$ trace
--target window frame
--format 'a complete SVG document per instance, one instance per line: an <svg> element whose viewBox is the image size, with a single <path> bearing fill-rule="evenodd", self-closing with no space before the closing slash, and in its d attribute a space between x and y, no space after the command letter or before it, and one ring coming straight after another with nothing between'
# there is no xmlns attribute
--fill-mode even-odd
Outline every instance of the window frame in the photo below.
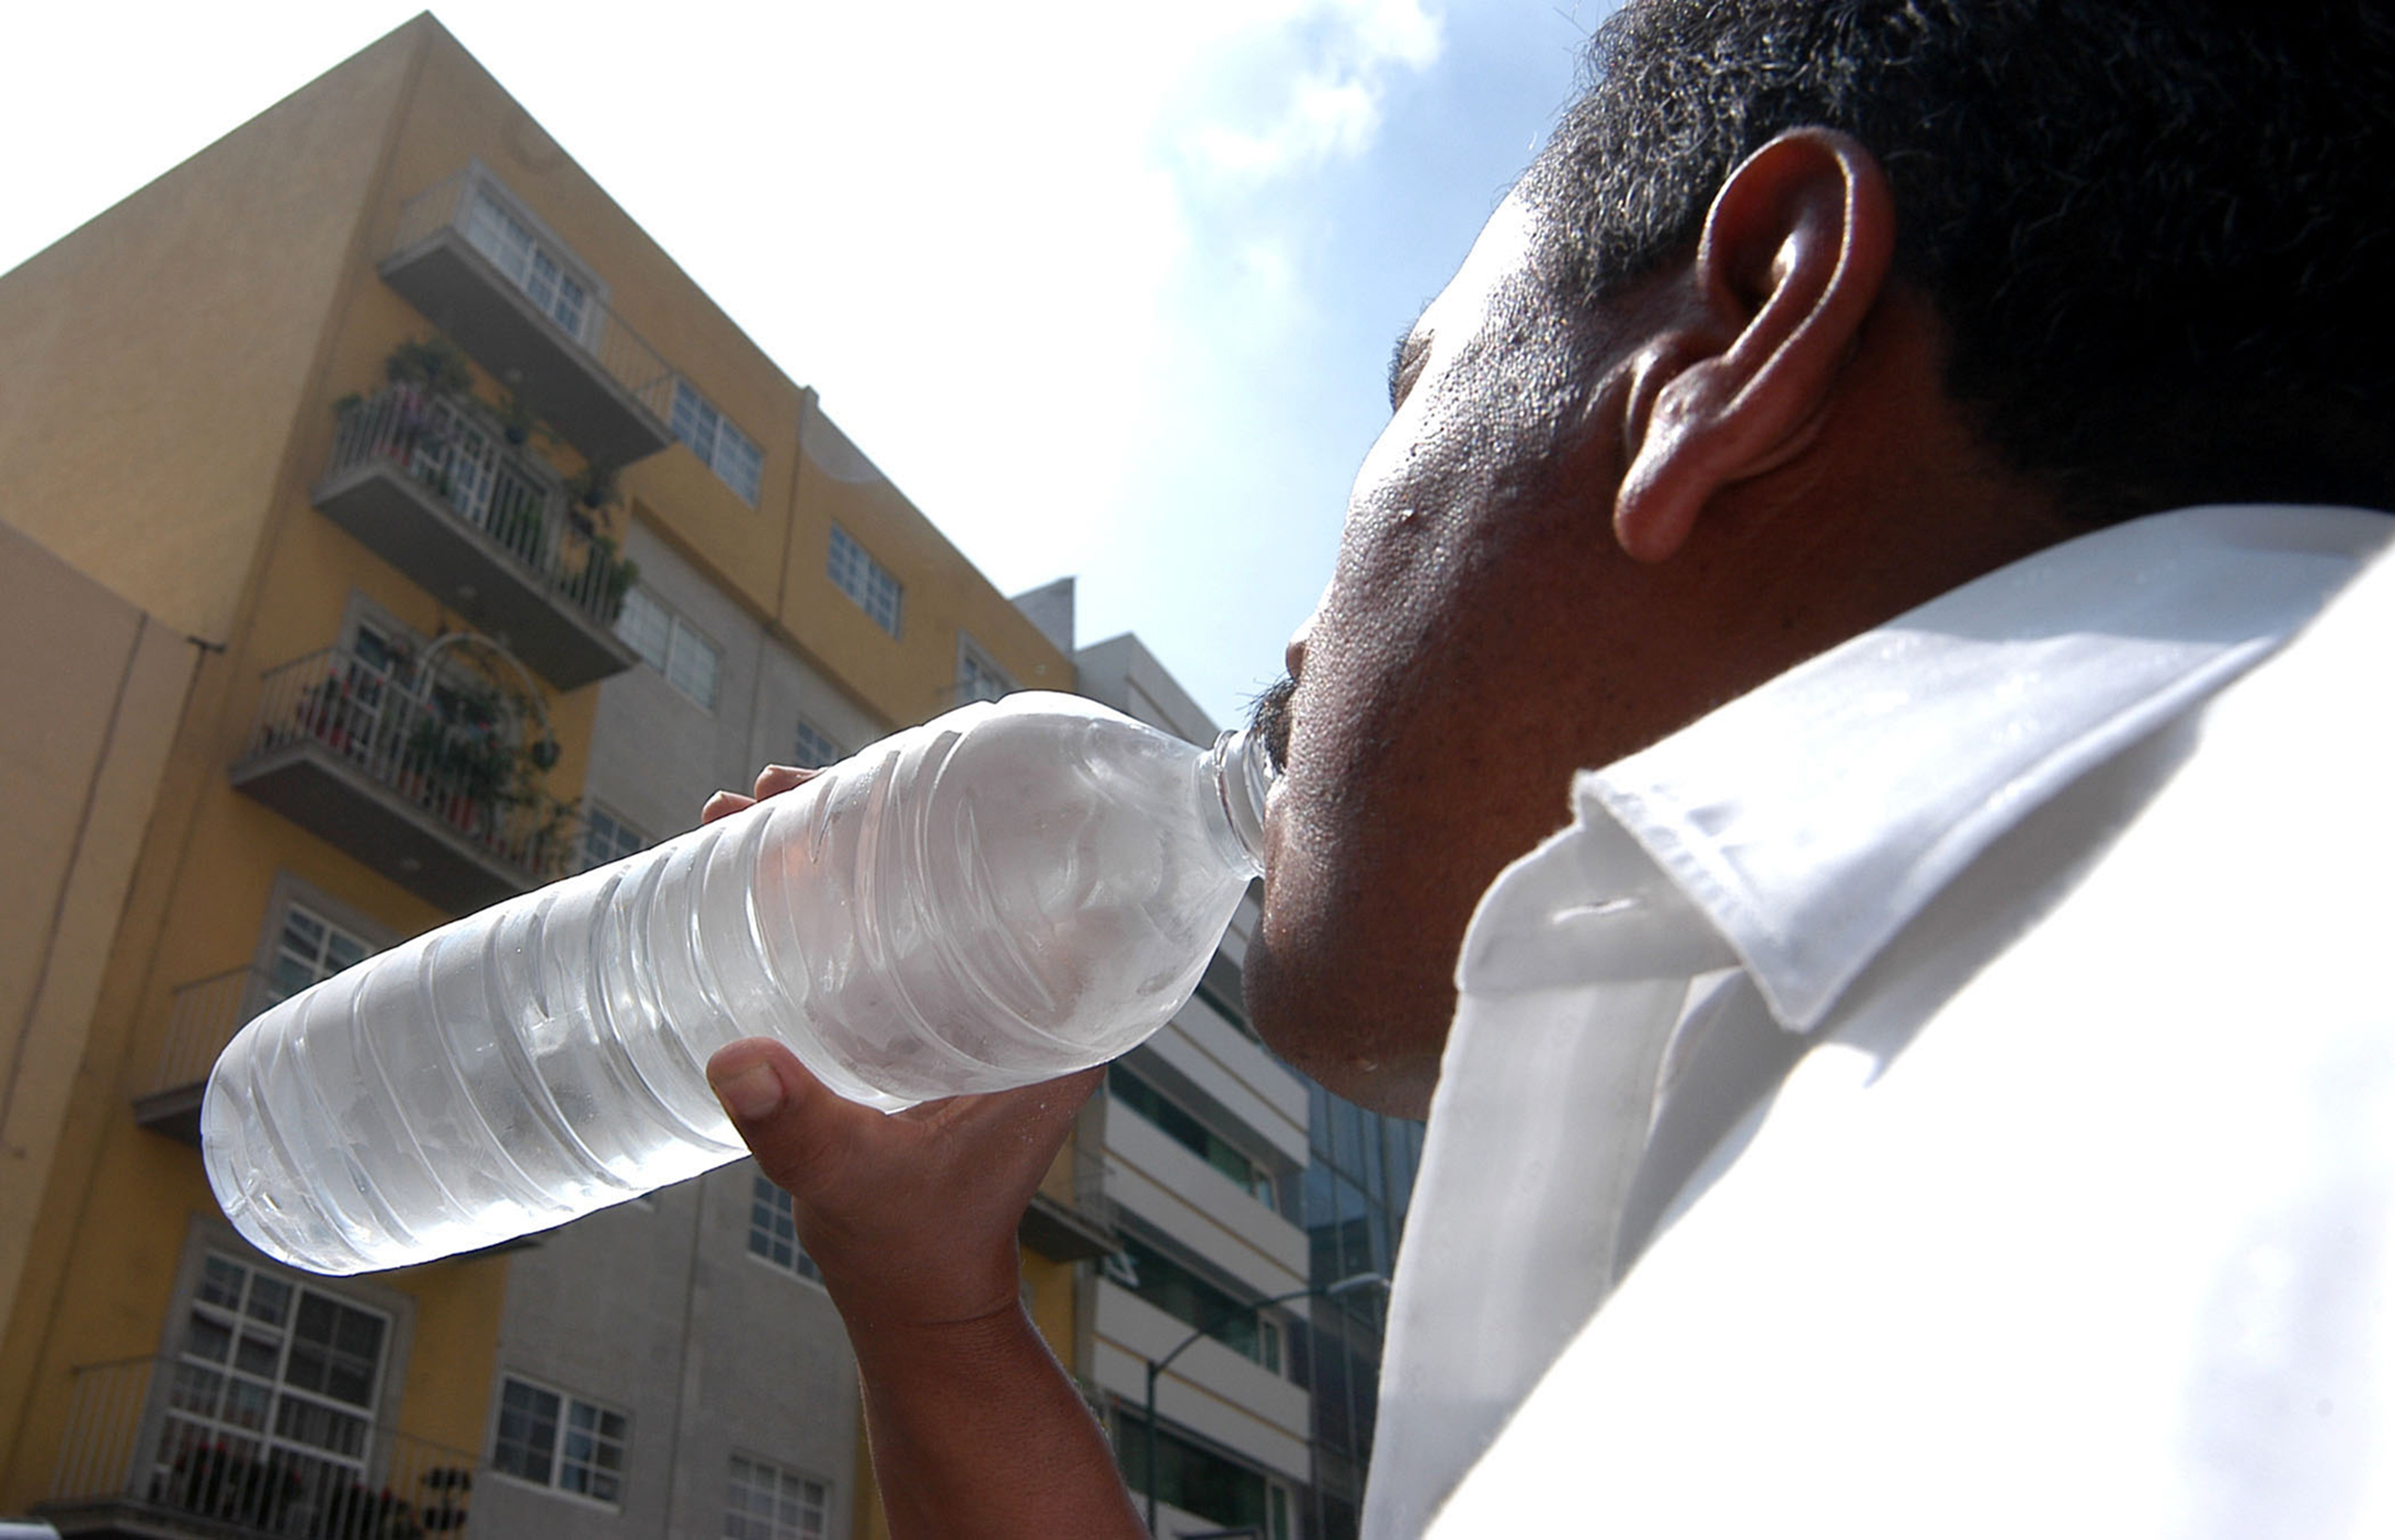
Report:
<svg viewBox="0 0 2395 1540"><path fill-rule="evenodd" d="M820 725L802 713L796 716L793 736L793 765L799 768L817 769L836 763L848 757L848 753L832 735L822 729Z"/></svg>
<svg viewBox="0 0 2395 1540"><path fill-rule="evenodd" d="M834 586L865 613L868 618L895 641L903 634L905 582L837 520L833 520L828 537L826 574ZM855 572L855 587L844 574L844 567ZM888 614L880 614L881 600L886 597Z"/></svg>
<svg viewBox="0 0 2395 1540"><path fill-rule="evenodd" d="M763 448L716 403L683 376L676 374L667 424L676 440L691 451L729 489L753 508L760 504L764 456ZM684 428L685 401L691 403L687 416L703 426L704 444Z"/></svg>
<svg viewBox="0 0 2395 1540"><path fill-rule="evenodd" d="M803 1469L734 1448L730 1454L722 1533L726 1540L828 1540L833 1518L834 1484L828 1479L814 1475ZM802 1515L799 1529L784 1531L777 1515L766 1517L764 1534L748 1528L751 1514L732 1512L732 1496L741 1485L740 1466L744 1464L775 1479L774 1496L779 1498L782 1483L792 1482L816 1489L814 1524L812 1530L806 1527L806 1515ZM735 1533L735 1519L745 1532Z"/></svg>
<svg viewBox="0 0 2395 1540"><path fill-rule="evenodd" d="M515 1483L611 1511L620 1511L624 1504L624 1490L630 1482L631 1412L519 1371L510 1369L500 1372L495 1390L483 1460L492 1474ZM511 1385L555 1399L556 1407L548 1454L549 1469L546 1478L537 1478L500 1465L503 1418L508 1415L507 1397ZM593 1427L588 1432L594 1453L602 1442L613 1444L617 1461L612 1471L615 1487L613 1496L599 1496L564 1483L568 1462L567 1446L577 1410L592 1413ZM615 1417L620 1432L611 1438L600 1431L601 1418ZM581 1463L585 1474L601 1469L595 1460Z"/></svg>
<svg viewBox="0 0 2395 1540"><path fill-rule="evenodd" d="M577 871L589 871L650 847L657 842L635 825L595 798L585 797L583 807L583 836L579 858L582 863ZM635 843L622 847L620 839L610 843L616 847L615 853L595 860L591 841L601 822L613 828L618 836L630 835Z"/></svg>
<svg viewBox="0 0 2395 1540"><path fill-rule="evenodd" d="M602 316L608 309L608 289L597 273L488 167L478 159L470 163L461 194L455 227L462 239L550 322L586 352L596 352ZM525 234L531 253L546 256L561 277L570 280L581 291L583 301L577 325L568 325L536 296L531 286L532 258L526 260L527 278L519 279L476 238L472 231L477 198L484 195Z"/></svg>
<svg viewBox="0 0 2395 1540"><path fill-rule="evenodd" d="M189 1240L162 1350L162 1369L151 1392L155 1433L142 1442L156 1480L172 1482L177 1462L194 1450L245 1445L259 1466L305 1468L307 1463L345 1472L362 1488L376 1475L376 1436L390 1427L408 1347L408 1322L401 1311L258 1257L225 1226L196 1226ZM373 1321L377 1335L364 1395L356 1400L292 1380L292 1358L301 1342L301 1317L311 1300ZM287 1425L284 1413L293 1406L354 1425L353 1450L313 1441ZM193 1321L209 1321L223 1333L223 1355L214 1359L193 1346ZM251 1308L259 1283L282 1292L280 1316L271 1320ZM230 1409L229 1394L239 1384L256 1395L254 1422L243 1423ZM241 1287L231 1304L205 1297L224 1270L241 1274ZM208 1376L212 1411L183 1403ZM271 1352L271 1370L244 1354L254 1347ZM336 1342L324 1344L327 1365L338 1352Z"/></svg>
<svg viewBox="0 0 2395 1540"><path fill-rule="evenodd" d="M686 699L712 714L720 703L723 668L726 651L723 646L647 584L635 583L628 590L612 632L634 651L639 659ZM702 649L711 660L708 671L709 694L703 700L676 674L675 662L689 648ZM628 622L643 608L656 612L664 622L664 641L660 655L653 657L640 639L627 631Z"/></svg>
<svg viewBox="0 0 2395 1540"><path fill-rule="evenodd" d="M748 1221L745 1231L745 1251L762 1264L820 1290L824 1287L820 1270L796 1238L790 1197L759 1170L752 1170ZM776 1254L785 1243L790 1254L786 1257Z"/></svg>
<svg viewBox="0 0 2395 1540"><path fill-rule="evenodd" d="M995 700L1019 689L1021 685L970 634L960 629L958 635L958 654L955 690L958 705ZM994 693L986 693L986 685L978 688L968 680L975 675L982 676L986 680L998 686Z"/></svg>

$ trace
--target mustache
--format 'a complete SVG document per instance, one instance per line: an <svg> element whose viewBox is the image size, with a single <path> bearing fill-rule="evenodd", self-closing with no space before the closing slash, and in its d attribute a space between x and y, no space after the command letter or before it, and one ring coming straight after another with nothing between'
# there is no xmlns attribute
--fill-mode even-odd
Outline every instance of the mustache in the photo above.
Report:
<svg viewBox="0 0 2395 1540"><path fill-rule="evenodd" d="M1286 770L1291 728L1290 705L1296 686L1292 677L1285 676L1254 698L1249 710L1249 729L1253 740L1262 745L1271 766L1276 773Z"/></svg>

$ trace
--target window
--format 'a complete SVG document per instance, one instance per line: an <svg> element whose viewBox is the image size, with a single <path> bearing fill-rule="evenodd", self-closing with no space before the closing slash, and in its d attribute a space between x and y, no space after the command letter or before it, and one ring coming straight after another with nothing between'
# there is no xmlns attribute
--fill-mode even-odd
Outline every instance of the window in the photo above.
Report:
<svg viewBox="0 0 2395 1540"><path fill-rule="evenodd" d="M790 1198L760 1171L755 1174L747 1242L748 1252L804 1279L819 1283L822 1275L797 1243Z"/></svg>
<svg viewBox="0 0 2395 1540"><path fill-rule="evenodd" d="M588 870L615 861L647 847L651 842L638 830L594 803L586 806L582 870Z"/></svg>
<svg viewBox="0 0 2395 1540"><path fill-rule="evenodd" d="M298 902L287 903L270 972L271 1000L280 1002L358 962L377 948Z"/></svg>
<svg viewBox="0 0 2395 1540"><path fill-rule="evenodd" d="M1108 1066L1107 1089L1114 1101L1140 1116L1274 1211L1279 1211L1277 1188L1271 1171L1124 1067L1119 1060Z"/></svg>
<svg viewBox="0 0 2395 1540"><path fill-rule="evenodd" d="M628 1423L626 1415L511 1375L504 1380L492 1456L493 1469L536 1484L610 1503L620 1501Z"/></svg>
<svg viewBox="0 0 2395 1540"><path fill-rule="evenodd" d="M830 735L802 716L796 725L793 765L801 768L817 768L836 763L846 756Z"/></svg>
<svg viewBox="0 0 2395 1540"><path fill-rule="evenodd" d="M957 695L959 704L996 699L1016 690L1015 682L968 636L960 631Z"/></svg>
<svg viewBox="0 0 2395 1540"><path fill-rule="evenodd" d="M476 185L465 226L467 240L485 256L550 319L578 341L586 341L595 309L588 282L551 242L543 239L487 185Z"/></svg>
<svg viewBox="0 0 2395 1540"><path fill-rule="evenodd" d="M314 1495L322 1503L366 1481L388 1321L382 1314L241 1261L212 1253L204 1257L202 1276L172 1358L153 1483L174 1507L218 1502L227 1484L244 1482Z"/></svg>
<svg viewBox="0 0 2395 1540"><path fill-rule="evenodd" d="M714 710L716 700L722 648L646 588L634 586L628 593L615 628L616 634L676 688L705 709Z"/></svg>
<svg viewBox="0 0 2395 1540"><path fill-rule="evenodd" d="M828 1533L828 1486L822 1481L737 1453L731 1456L723 1540L820 1540Z"/></svg>
<svg viewBox="0 0 2395 1540"><path fill-rule="evenodd" d="M862 549L837 522L831 528L828 573L833 583L861 607L872 619L894 638L899 634L903 587L890 571Z"/></svg>
<svg viewBox="0 0 2395 1540"><path fill-rule="evenodd" d="M1282 1335L1279 1323L1250 1307L1254 1302L1242 1300L1134 1235L1125 1234L1121 1250L1105 1260L1104 1274L1148 1302L1277 1374L1283 1370Z"/></svg>
<svg viewBox="0 0 2395 1540"><path fill-rule="evenodd" d="M1249 1527L1267 1540L1292 1540L1288 1490L1252 1467L1189 1440L1165 1428L1158 1428L1156 1439L1156 1493L1160 1502L1228 1528ZM1122 1404L1115 1419L1118 1464L1130 1489L1144 1494L1149 1490L1149 1426L1137 1409Z"/></svg>
<svg viewBox="0 0 2395 1540"><path fill-rule="evenodd" d="M714 405L683 380L676 378L670 423L677 437L752 507L759 500L762 476L762 452L758 446L720 413Z"/></svg>

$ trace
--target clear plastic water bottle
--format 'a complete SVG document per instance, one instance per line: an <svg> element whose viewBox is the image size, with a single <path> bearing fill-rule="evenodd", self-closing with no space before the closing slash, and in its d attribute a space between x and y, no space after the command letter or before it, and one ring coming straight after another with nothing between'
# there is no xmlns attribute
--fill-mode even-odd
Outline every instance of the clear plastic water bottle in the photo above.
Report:
<svg viewBox="0 0 2395 1540"><path fill-rule="evenodd" d="M1027 1084L1111 1059L1160 1027L1188 998L1260 861L1265 759L1238 732L1203 750L1078 696L1031 692L967 707L886 740L792 791L633 856L502 903L369 958L261 1014L228 1045L212 1073L201 1114L205 1169L220 1204L239 1231L268 1254L324 1273L349 1273L426 1261L539 1230L709 1170L746 1154L702 1074L714 1051L747 1036L774 1036L840 1094L890 1110L943 1096Z"/></svg>

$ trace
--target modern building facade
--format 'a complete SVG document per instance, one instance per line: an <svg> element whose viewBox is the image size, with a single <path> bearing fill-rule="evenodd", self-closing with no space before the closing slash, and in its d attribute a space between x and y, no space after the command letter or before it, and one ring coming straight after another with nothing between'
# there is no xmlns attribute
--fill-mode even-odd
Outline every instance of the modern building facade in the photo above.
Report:
<svg viewBox="0 0 2395 1540"><path fill-rule="evenodd" d="M854 1380L830 1310L744 1166L512 1248L353 1280L302 1276L252 1252L218 1215L194 1148L198 1090L218 1046L265 1005L441 921L691 825L702 796L772 761L828 757L994 688L1074 685L1073 659L992 586L430 16L418 18L0 279L0 458L11 479L0 533L0 624L16 642L2 688L17 710L0 780L36 823L9 829L11 941L0 967L8 1056L0 1138L0 1514L41 1513L72 1534L823 1536L875 1532L877 1515L860 1482ZM1082 1202L1091 1152L1067 1152L1026 1226L1025 1294L1062 1354L1092 1330L1077 1309L1106 1237Z"/></svg>
<svg viewBox="0 0 2395 1540"><path fill-rule="evenodd" d="M1195 995L1162 1031L1109 1067L1107 1088L1086 1115L1082 1138L1103 1149L1102 1191L1112 1210L1120 1242L1093 1277L1092 1339L1076 1366L1108 1422L1128 1484L1144 1499L1154 1482L1159 1536L1252 1529L1258 1540L1297 1540L1313 1482L1312 1405L1299 1352L1311 1281L1309 1239L1297 1216L1308 1148L1308 1083L1269 1054L1246 1026L1239 973L1258 912L1254 895L1243 902ZM1074 653L1082 693L1196 744L1212 743L1217 729L1134 635L1122 635ZM1150 1430L1148 1396L1150 1365L1160 1365Z"/></svg>

